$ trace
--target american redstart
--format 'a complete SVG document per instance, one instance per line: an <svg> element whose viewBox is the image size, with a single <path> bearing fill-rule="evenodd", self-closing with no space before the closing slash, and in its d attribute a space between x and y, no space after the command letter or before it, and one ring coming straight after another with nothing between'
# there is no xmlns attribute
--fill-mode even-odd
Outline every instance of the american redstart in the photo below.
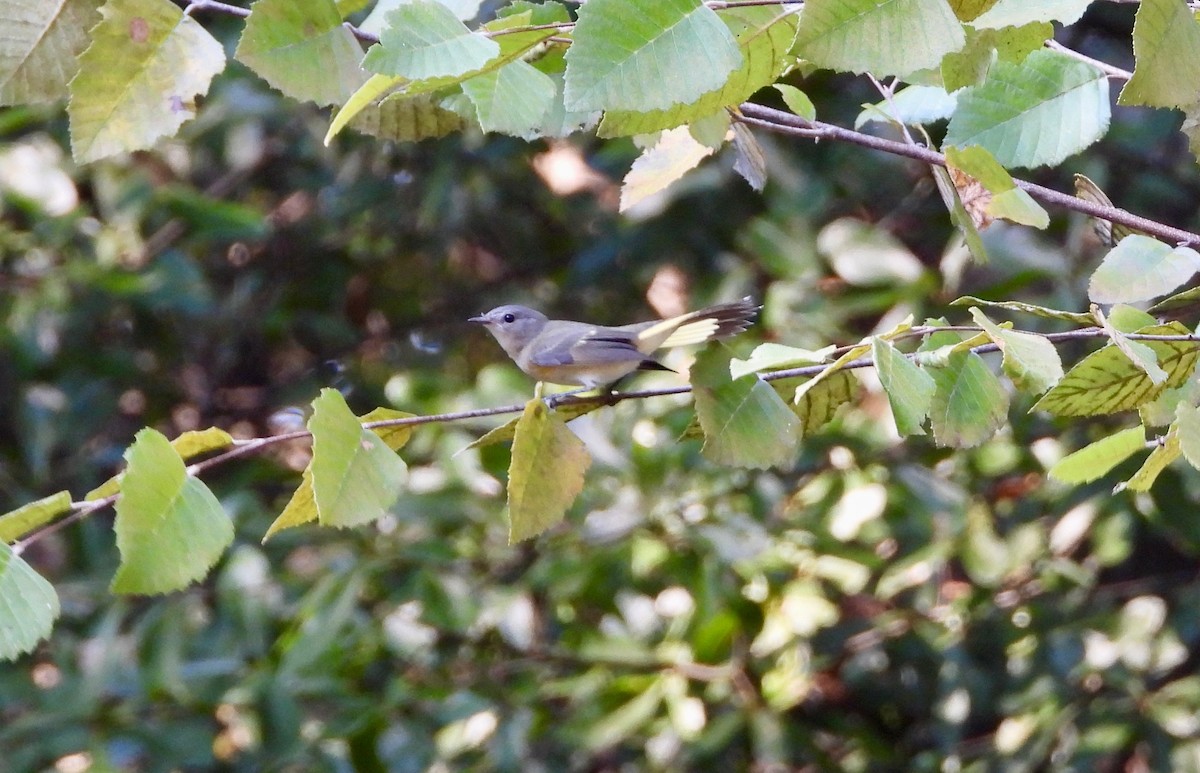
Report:
<svg viewBox="0 0 1200 773"><path fill-rule="evenodd" d="M659 349L702 343L735 335L749 327L759 308L749 297L738 301L716 305L663 320L611 327L561 320L551 320L538 311L519 305L504 305L469 320L484 325L521 369L536 380L565 385L577 385L592 389L613 383L636 370L669 370L651 356Z"/></svg>

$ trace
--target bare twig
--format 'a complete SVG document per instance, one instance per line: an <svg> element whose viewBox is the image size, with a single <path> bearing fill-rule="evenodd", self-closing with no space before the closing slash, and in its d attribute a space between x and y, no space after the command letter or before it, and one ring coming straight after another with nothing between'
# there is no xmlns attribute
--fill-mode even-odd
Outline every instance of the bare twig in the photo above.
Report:
<svg viewBox="0 0 1200 773"><path fill-rule="evenodd" d="M1110 78L1127 81L1134 77L1132 73L1075 51L1052 39L1045 42L1045 47L1092 65L1106 73Z"/></svg>

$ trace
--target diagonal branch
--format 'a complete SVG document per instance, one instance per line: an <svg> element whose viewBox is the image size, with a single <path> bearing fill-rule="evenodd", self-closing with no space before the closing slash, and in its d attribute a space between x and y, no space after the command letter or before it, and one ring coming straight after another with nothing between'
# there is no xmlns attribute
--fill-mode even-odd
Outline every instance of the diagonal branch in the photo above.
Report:
<svg viewBox="0 0 1200 773"><path fill-rule="evenodd" d="M736 118L744 123L782 134L818 140L824 139L848 143L914 159L925 163L944 167L946 163L943 155L928 148L875 136L819 121L811 121L791 113L752 103L743 103ZM1166 242L1181 245L1200 246L1200 234L1177 228L1134 214L1122 209L1089 201L1014 177L1016 185L1041 201L1143 231Z"/></svg>

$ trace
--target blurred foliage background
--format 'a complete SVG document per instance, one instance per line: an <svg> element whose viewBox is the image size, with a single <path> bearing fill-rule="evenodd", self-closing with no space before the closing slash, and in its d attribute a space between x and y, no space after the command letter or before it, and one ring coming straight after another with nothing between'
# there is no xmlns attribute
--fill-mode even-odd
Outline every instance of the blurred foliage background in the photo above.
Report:
<svg viewBox="0 0 1200 773"><path fill-rule="evenodd" d="M628 401L573 423L597 461L567 524L534 542L508 547L503 503L506 446L456 454L495 420L422 427L405 450L412 485L383 523L351 531L295 529L259 544L297 482L306 447L221 467L209 481L238 526L238 544L204 584L164 598L115 598L107 589L118 559L107 512L36 544L25 557L59 589L64 609L53 639L19 662L0 665L0 745L6 770L707 770L1200 769L1199 478L1183 466L1163 475L1150 495L1110 495L1112 480L1073 489L1044 481L1044 469L1067 452L1123 426L1122 419L1051 423L1019 398L1007 432L969 453L894 438L886 401L866 373L862 401L805 446L793 469L758 472L714 468L682 434L692 415L685 400ZM926 168L858 148L762 138L772 178L762 196L750 191L723 155L629 217L616 215L617 184L637 152L630 141L533 143L475 134L400 146L350 134L323 148L327 114L282 98L232 63L193 122L156 151L77 169L70 163L62 107L0 110L0 512L66 487L78 497L113 473L137 429L150 424L169 434L218 424L242 436L268 435L279 412L336 385L359 412L384 404L419 414L504 404L528 398L532 385L466 317L503 302L530 303L554 315L618 324L752 293L766 304L759 325L732 344L743 355L761 339L815 348L891 327L904 316L967 318L944 304L961 293L1082 309L1084 280L1100 249L1084 219L1057 212L1047 234L996 224L986 235L992 263L968 267ZM1117 108L1107 140L1068 163L1029 178L1068 191L1074 171L1092 176L1123 208L1195 229L1200 178L1169 113ZM1134 7L1099 2L1068 33L1070 47L1126 68ZM816 73L799 80L825 120L846 125L875 94L864 80ZM843 241L846 217L869 224L876 239L858 250ZM232 48L237 20L203 19ZM655 373L638 384L678 384L678 377Z"/></svg>

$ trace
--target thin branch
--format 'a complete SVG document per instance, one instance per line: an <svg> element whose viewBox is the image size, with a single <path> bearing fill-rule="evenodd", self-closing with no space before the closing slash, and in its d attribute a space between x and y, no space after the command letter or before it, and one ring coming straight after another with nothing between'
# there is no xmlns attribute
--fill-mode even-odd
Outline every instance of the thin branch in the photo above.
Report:
<svg viewBox="0 0 1200 773"><path fill-rule="evenodd" d="M1132 73L1104 62L1075 51L1052 39L1045 42L1045 47L1096 67L1106 73L1110 78L1127 81L1133 77Z"/></svg>
<svg viewBox="0 0 1200 773"><path fill-rule="evenodd" d="M818 121L811 121L787 112L752 103L742 103L737 120L778 133L818 140L825 139L848 143L914 159L928 164L946 166L944 155L933 150L871 135ZM1014 178L1016 185L1041 201L1112 222L1138 229L1169 243L1200 246L1200 234L1177 228L1133 214L1117 207L1105 206L1023 180Z"/></svg>
<svg viewBox="0 0 1200 773"><path fill-rule="evenodd" d="M272 436L235 441L235 448L187 466L188 475L196 476L238 458L256 454L280 443L312 437L307 429ZM489 408L366 422L362 426L367 429L405 427L437 423L445 423L524 412L524 403ZM28 546L87 516L96 511L114 504L120 493L98 500L72 503L72 514L34 532L12 546L18 555ZM686 394L693 391L691 385L607 394L565 397L558 405L610 405L627 400ZM758 374L765 382L800 377L815 377L831 366L824 363ZM1106 338L1110 335L1099 326L1038 336L1053 342ZM913 337L941 332L978 333L981 329L974 326L922 326L910 329L896 337ZM1125 336L1132 340L1200 343L1200 335L1163 335L1130 333ZM873 357L863 357L841 366L846 370L874 367ZM1001 350L994 342L973 347L969 350L979 355ZM843 353L862 344L837 349Z"/></svg>

